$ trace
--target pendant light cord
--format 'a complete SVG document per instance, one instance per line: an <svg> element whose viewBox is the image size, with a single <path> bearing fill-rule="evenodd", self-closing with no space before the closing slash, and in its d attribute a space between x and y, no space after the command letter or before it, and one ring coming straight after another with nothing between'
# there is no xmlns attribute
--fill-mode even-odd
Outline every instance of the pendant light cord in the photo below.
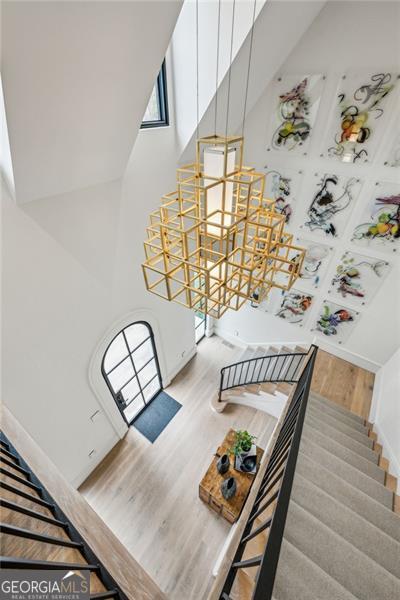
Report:
<svg viewBox="0 0 400 600"><path fill-rule="evenodd" d="M221 0L219 0L218 7L218 19L217 36L216 59L216 81L215 104L214 127L214 135L217 136L217 122L218 104L219 70L219 57L220 35L220 24L221 4Z"/></svg>
<svg viewBox="0 0 400 600"><path fill-rule="evenodd" d="M251 29L250 40L249 57L248 62L247 77L246 79L245 96L243 113L242 128L242 137L244 136L244 132L246 115L248 95L249 83L251 63L253 44L254 30L255 20L256 6L257 0L254 0L253 9L252 25Z"/></svg>
<svg viewBox="0 0 400 600"><path fill-rule="evenodd" d="M199 138L199 4L198 0L196 0L196 134L198 140Z"/></svg>
<svg viewBox="0 0 400 600"><path fill-rule="evenodd" d="M228 77L228 84L227 105L226 122L225 133L225 137L227 137L229 117L230 100L231 80L232 55L233 53L233 36L234 32L235 12L236 0L233 0L232 19L231 35L230 56L229 68Z"/></svg>

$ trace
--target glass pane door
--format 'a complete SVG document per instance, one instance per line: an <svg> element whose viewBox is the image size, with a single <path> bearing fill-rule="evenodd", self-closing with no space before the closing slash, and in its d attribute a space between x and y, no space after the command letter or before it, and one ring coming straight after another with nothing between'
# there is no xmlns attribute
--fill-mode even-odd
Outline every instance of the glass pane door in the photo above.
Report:
<svg viewBox="0 0 400 600"><path fill-rule="evenodd" d="M198 343L204 338L206 329L206 315L200 311L196 311L195 314L195 338L196 344Z"/></svg>
<svg viewBox="0 0 400 600"><path fill-rule="evenodd" d="M120 410L129 425L137 415L158 393L162 388L159 366L153 335L150 325L144 322L138 322L130 325L122 330L113 340L106 351L103 360L102 371L108 386Z"/></svg>

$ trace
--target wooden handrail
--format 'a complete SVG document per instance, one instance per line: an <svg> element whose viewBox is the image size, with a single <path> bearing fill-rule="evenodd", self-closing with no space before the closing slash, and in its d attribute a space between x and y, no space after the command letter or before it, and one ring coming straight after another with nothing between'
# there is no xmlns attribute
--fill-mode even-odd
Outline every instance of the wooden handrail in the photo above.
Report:
<svg viewBox="0 0 400 600"><path fill-rule="evenodd" d="M214 582L209 594L206 600L220 600L223 588L240 542L251 512L265 473L268 467L269 461L278 436L295 392L296 388L294 385L288 397L284 408L275 427L274 431L269 441L253 484L239 519L235 525L235 530L230 540L223 559L222 560ZM313 347L311 347L308 352L302 366L299 375L300 379L313 353Z"/></svg>

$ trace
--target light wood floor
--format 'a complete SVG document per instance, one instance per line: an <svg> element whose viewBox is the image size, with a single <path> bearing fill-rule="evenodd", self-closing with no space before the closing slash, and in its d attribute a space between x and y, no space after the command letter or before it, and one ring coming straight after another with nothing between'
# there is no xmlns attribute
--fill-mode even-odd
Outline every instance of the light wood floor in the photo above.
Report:
<svg viewBox="0 0 400 600"><path fill-rule="evenodd" d="M243 350L228 346L215 336L200 342L197 355L166 390L183 406L153 445L133 427L82 486L80 490L89 503L152 578L171 600L200 600L205 597L211 578L212 569L230 528L230 524L208 508L198 497L198 486L216 450L230 427L237 429L245 428L258 437L258 445L265 448L277 419L248 407L229 405L221 415L210 409L210 399L216 392L220 368L237 360Z"/></svg>
<svg viewBox="0 0 400 600"><path fill-rule="evenodd" d="M317 356L311 388L313 391L341 405L364 418L368 419L370 410L374 380L374 374L351 363L319 349Z"/></svg>
<svg viewBox="0 0 400 600"><path fill-rule="evenodd" d="M150 443L133 427L79 489L81 493L133 556L171 600L201 600L206 597L212 568L231 526L219 517L198 499L198 484L207 468L217 447L229 428L245 428L258 437L258 445L265 447L274 427L275 419L254 409L237 405L229 405L221 415L211 411L209 403L217 388L220 368L237 360L243 350L230 347L217 336L201 341L197 355L166 390L183 406L154 444ZM312 389L364 416L368 416L373 375L333 356L321 351L318 356Z"/></svg>

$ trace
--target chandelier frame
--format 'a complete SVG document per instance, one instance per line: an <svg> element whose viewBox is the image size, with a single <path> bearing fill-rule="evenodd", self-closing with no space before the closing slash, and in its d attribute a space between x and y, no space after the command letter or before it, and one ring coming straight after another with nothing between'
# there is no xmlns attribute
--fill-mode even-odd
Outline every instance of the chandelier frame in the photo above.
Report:
<svg viewBox="0 0 400 600"><path fill-rule="evenodd" d="M289 290L299 276L304 259L305 249L293 244L293 235L284 230L285 216L276 211L274 201L264 197L265 174L243 165L244 138L240 136L223 136L213 135L196 140L196 160L177 169L177 190L163 196L159 208L151 213L144 246L146 259L142 265L146 288L160 297L219 319L229 309L237 311L247 300L259 305L273 288ZM223 170L217 175L205 171L205 162L216 152L218 164Z"/></svg>

